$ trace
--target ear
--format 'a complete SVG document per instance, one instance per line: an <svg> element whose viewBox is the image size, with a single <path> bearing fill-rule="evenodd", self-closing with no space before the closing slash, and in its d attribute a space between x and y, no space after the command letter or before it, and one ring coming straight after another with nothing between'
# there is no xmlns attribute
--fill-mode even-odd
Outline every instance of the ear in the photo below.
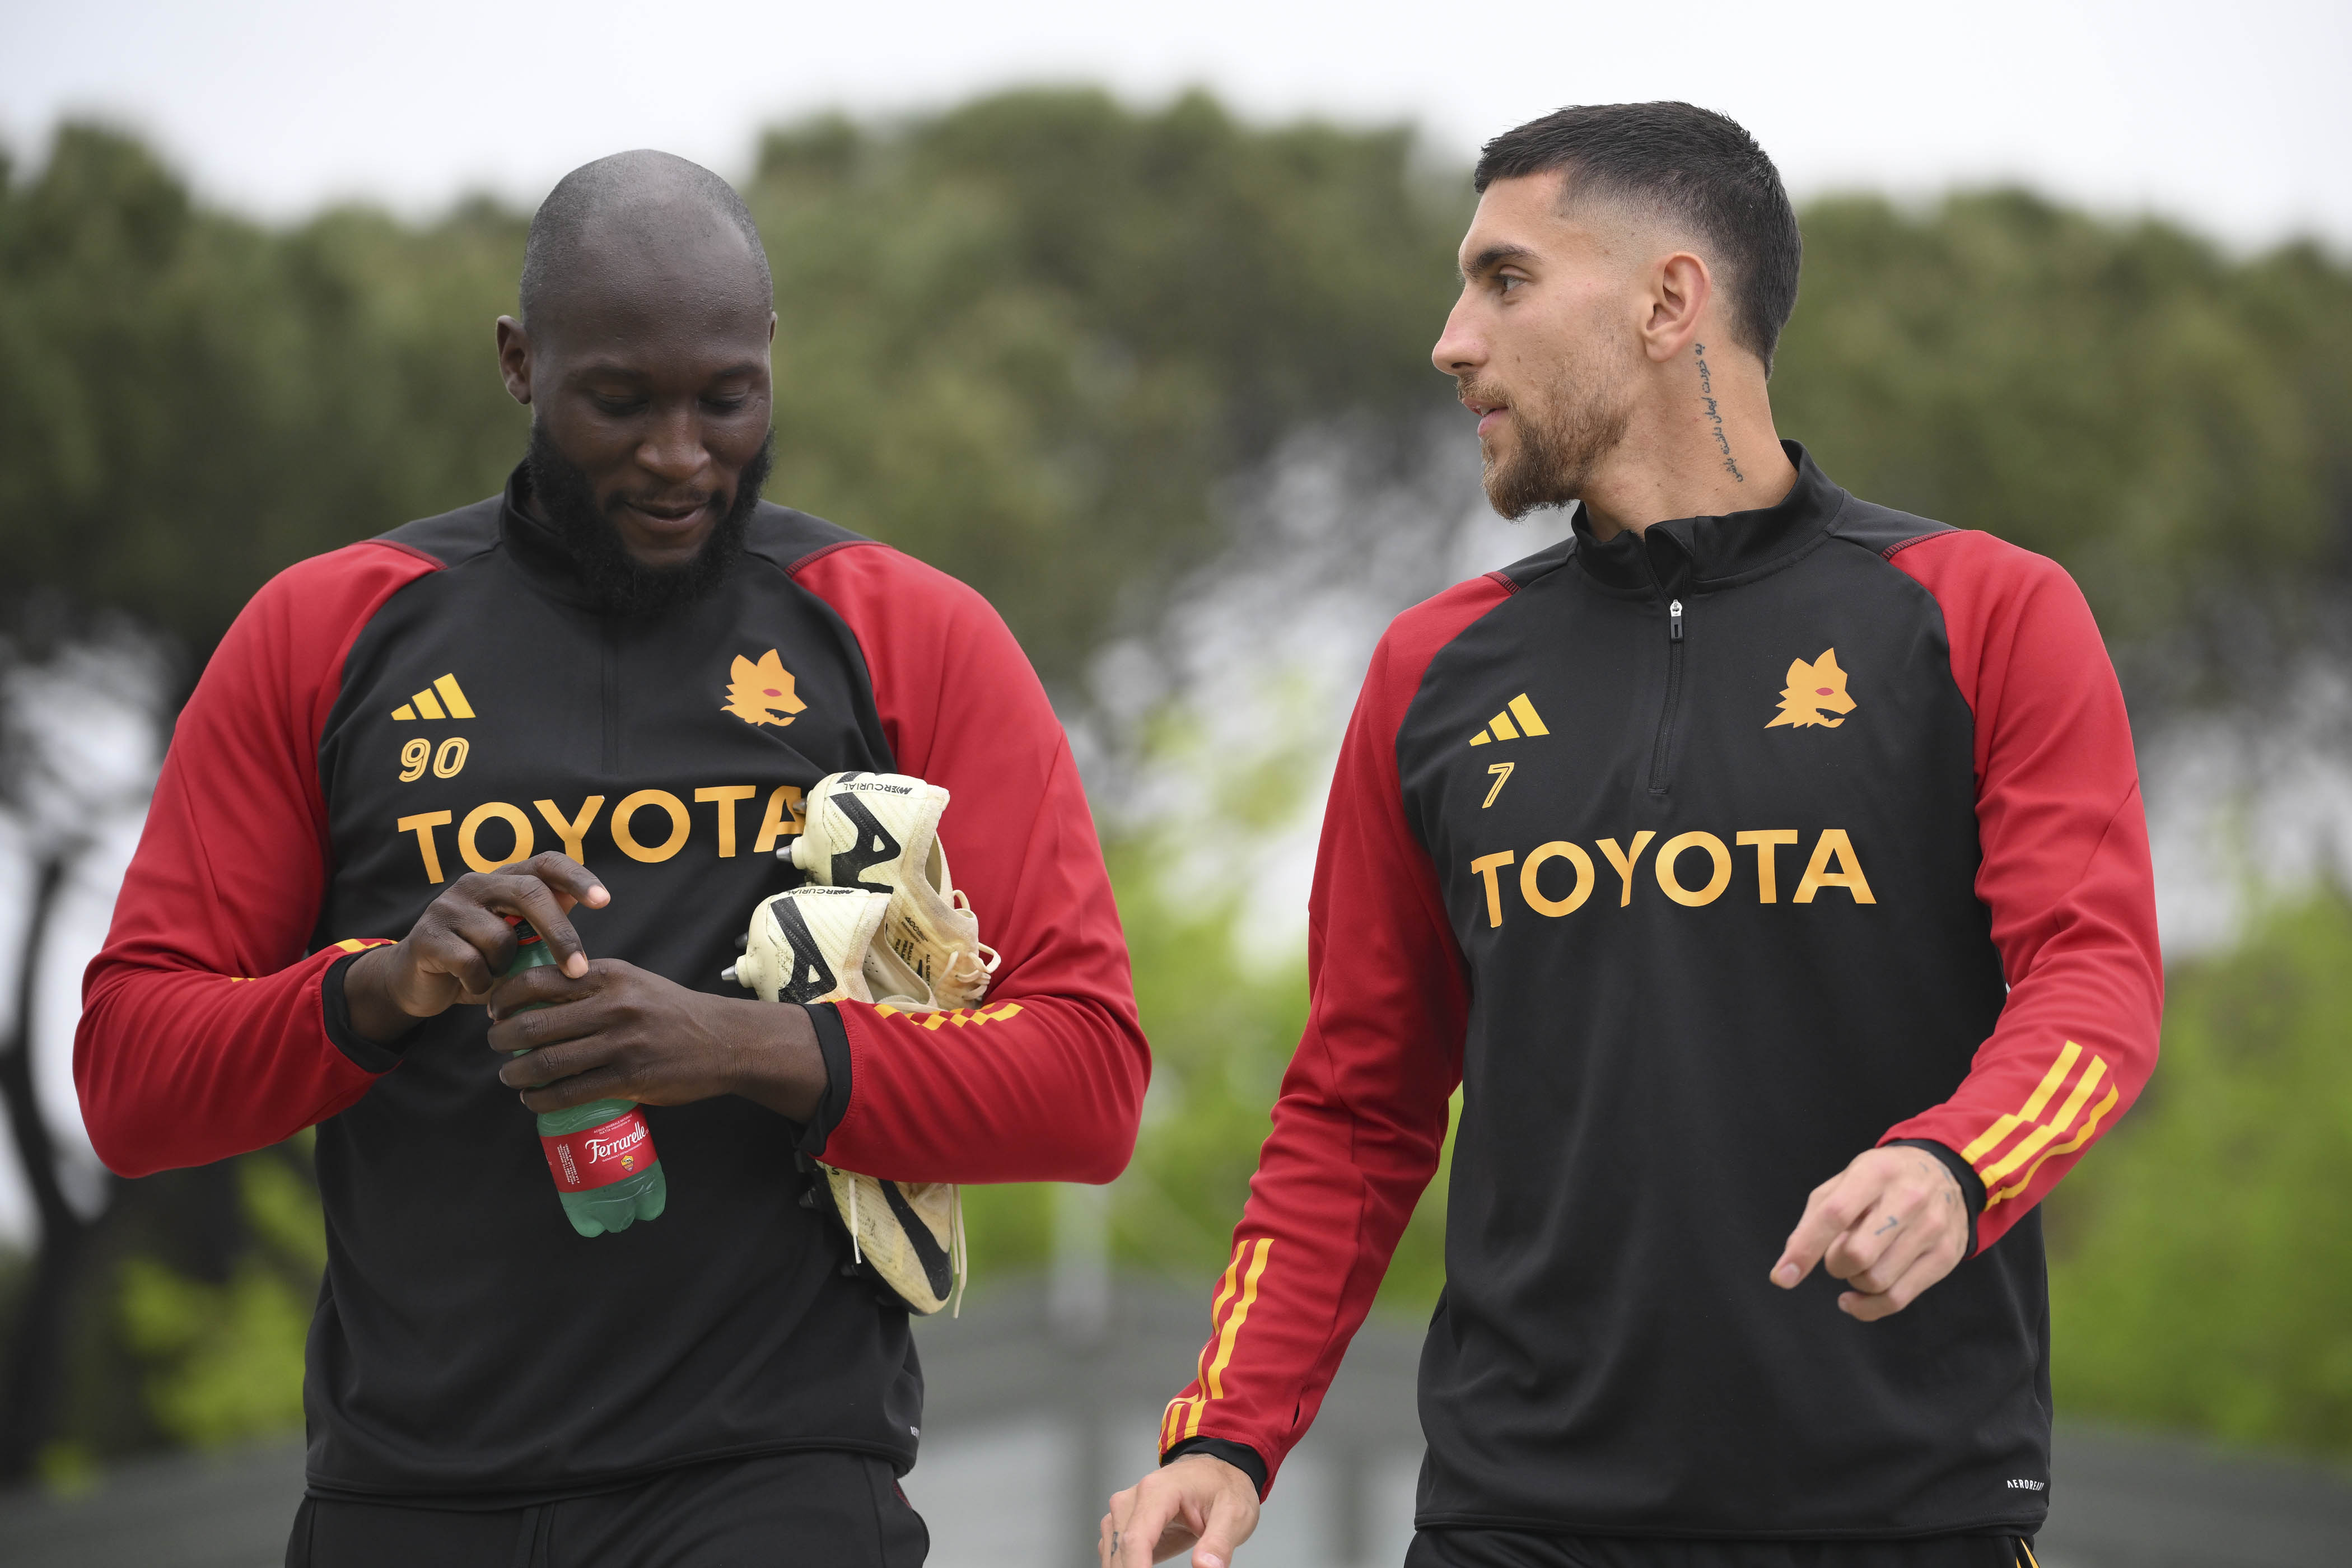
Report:
<svg viewBox="0 0 2352 1568"><path fill-rule="evenodd" d="M1650 310L1640 329L1645 353L1655 363L1674 360L1698 334L1712 298L1712 280L1705 260L1689 251L1675 251L1659 259L1650 280Z"/></svg>
<svg viewBox="0 0 2352 1568"><path fill-rule="evenodd" d="M507 390L517 403L527 405L532 403L531 374L532 368L530 341L523 325L514 318L501 315L496 321L496 337L499 366Z"/></svg>

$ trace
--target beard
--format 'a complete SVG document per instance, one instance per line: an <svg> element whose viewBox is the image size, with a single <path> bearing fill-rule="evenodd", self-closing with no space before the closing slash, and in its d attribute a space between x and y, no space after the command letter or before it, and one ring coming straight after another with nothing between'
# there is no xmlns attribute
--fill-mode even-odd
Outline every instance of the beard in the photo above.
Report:
<svg viewBox="0 0 2352 1568"><path fill-rule="evenodd" d="M1482 480L1492 509L1514 522L1536 510L1570 504L1582 496L1596 468L1623 439L1632 416L1632 399L1620 391L1630 384L1630 376L1570 370L1551 380L1538 401L1509 403L1518 440L1508 458L1499 458L1490 449L1485 455ZM1501 401L1498 387L1464 378L1459 391L1465 400Z"/></svg>
<svg viewBox="0 0 2352 1568"><path fill-rule="evenodd" d="M599 509L593 482L585 470L563 457L538 422L533 422L526 466L532 500L568 552L575 571L601 613L619 620L656 618L706 596L730 572L741 553L749 521L772 465L772 433L740 473L727 510L693 558L675 567L649 567L631 554L615 524Z"/></svg>

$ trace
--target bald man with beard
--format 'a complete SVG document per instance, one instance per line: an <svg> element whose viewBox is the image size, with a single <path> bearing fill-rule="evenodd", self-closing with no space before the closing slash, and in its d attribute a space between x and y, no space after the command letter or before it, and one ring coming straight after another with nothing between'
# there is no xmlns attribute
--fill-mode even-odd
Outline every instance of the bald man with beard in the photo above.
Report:
<svg viewBox="0 0 2352 1568"><path fill-rule="evenodd" d="M918 1564L929 1539L896 1481L916 1459L923 1388L908 1316L821 1200L815 1163L906 1183L1110 1180L1129 1158L1149 1067L1110 890L1066 742L1028 662L979 595L909 558L817 518L767 502L772 282L753 220L725 182L683 159L641 151L590 163L558 184L531 224L517 316L497 321L498 369L532 416L529 452L500 495L293 566L260 590L224 639L179 721L106 947L89 971L75 1067L88 1127L101 1158L126 1176L224 1159L314 1128L329 1260L307 1352L308 1488L287 1552L289 1565ZM722 977L753 908L800 880L788 853L821 777L850 770L917 775L952 792L940 834L1001 962L982 1007L941 1020L846 1000L796 1006L752 1000ZM667 1211L596 1237L567 1225L532 1117L614 1098L639 1102L667 1184ZM512 974L519 919L542 935L554 963Z"/></svg>

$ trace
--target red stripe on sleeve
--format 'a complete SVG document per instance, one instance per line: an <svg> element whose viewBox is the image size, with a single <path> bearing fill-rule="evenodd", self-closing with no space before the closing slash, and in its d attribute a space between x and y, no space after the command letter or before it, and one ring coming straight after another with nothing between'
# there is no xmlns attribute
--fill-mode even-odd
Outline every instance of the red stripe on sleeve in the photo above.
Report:
<svg viewBox="0 0 2352 1568"><path fill-rule="evenodd" d="M379 1076L358 1068L327 1036L320 996L322 973L349 950L333 945L305 957L327 883L329 846L317 749L352 644L385 599L436 564L412 552L368 542L297 564L261 588L224 637L177 721L137 850L118 897L107 943L85 972L83 1012L76 1034L75 1074L86 1127L101 1161L125 1176L203 1163L271 1144L352 1104Z"/></svg>
<svg viewBox="0 0 2352 1568"><path fill-rule="evenodd" d="M2070 577L2053 563L1979 531L1934 534L1891 558L1936 598L1947 624L1954 679L1974 714L1977 812L1983 858L1976 883L2011 989L1998 1025L1950 1100L1889 1130L1885 1138L1931 1139L1960 1152L1986 1184L1978 1247L1992 1246L2130 1107L2156 1064L2162 1007L2162 973L2147 830L2127 711L2089 606Z"/></svg>

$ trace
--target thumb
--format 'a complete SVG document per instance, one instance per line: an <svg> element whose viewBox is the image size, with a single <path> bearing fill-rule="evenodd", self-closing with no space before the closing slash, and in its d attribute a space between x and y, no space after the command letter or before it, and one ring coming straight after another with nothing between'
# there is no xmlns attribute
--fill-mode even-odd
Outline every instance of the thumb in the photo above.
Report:
<svg viewBox="0 0 2352 1568"><path fill-rule="evenodd" d="M1256 1523L1256 1509L1226 1493L1219 1496L1191 1557L1195 1568L1229 1568L1233 1552L1249 1538Z"/></svg>

